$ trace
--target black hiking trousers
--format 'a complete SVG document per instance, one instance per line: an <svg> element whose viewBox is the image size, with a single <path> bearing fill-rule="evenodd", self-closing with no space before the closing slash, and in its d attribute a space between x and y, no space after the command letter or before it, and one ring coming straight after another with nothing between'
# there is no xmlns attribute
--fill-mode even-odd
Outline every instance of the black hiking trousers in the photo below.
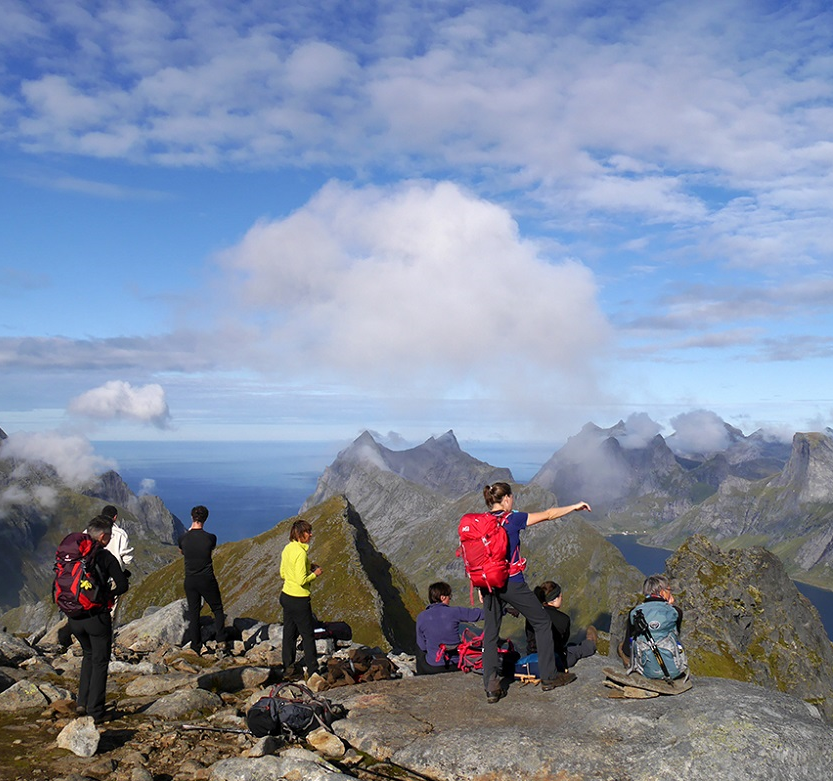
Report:
<svg viewBox="0 0 833 781"><path fill-rule="evenodd" d="M482 669L484 686L487 693L494 692L501 688L501 674L498 655L498 646L502 616L506 605L510 605L519 611L531 624L535 632L539 661L539 672L541 680L553 680L556 676L556 663L551 621L540 601L523 581L515 582L510 580L504 588L488 591L482 588L484 618L483 657Z"/></svg>
<svg viewBox="0 0 833 781"><path fill-rule="evenodd" d="M219 587L214 573L204 573L197 575L186 575L184 582L184 589L187 601L189 629L189 637L192 650L199 653L202 646L200 619L203 598L208 605L214 615L215 627L215 636L218 643L225 642L225 616Z"/></svg>
<svg viewBox="0 0 833 781"><path fill-rule="evenodd" d="M112 621L109 611L103 610L86 617L68 619L68 626L80 643L83 653L80 675L77 705L85 709L87 714L97 720L103 718L105 711L106 689L108 670L112 647Z"/></svg>
<svg viewBox="0 0 833 781"><path fill-rule="evenodd" d="M314 621L310 597L302 597L292 596L282 592L279 600L283 609L282 662L286 672L295 662L297 639L301 637L304 656L304 664L310 675L318 670L318 660L315 646L314 629Z"/></svg>

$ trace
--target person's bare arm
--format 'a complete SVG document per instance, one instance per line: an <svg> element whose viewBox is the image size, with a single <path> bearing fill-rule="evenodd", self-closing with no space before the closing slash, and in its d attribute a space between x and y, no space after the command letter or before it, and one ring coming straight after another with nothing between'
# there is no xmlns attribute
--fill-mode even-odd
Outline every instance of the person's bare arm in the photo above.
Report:
<svg viewBox="0 0 833 781"><path fill-rule="evenodd" d="M558 519L572 512L585 511L591 511L589 504L583 501L572 505L560 507L553 507L544 511L528 514L527 526L529 526L545 521Z"/></svg>

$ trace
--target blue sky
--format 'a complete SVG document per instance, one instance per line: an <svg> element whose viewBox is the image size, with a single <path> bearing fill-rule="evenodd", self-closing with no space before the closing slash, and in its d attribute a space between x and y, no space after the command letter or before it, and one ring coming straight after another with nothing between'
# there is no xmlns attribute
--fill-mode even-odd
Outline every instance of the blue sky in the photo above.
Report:
<svg viewBox="0 0 833 781"><path fill-rule="evenodd" d="M382 2L59 2L0 0L0 426L9 434L61 433L94 439L350 439L365 428L398 432L415 442L453 427L461 439L561 440L591 420L603 426L643 411L670 435L675 416L704 408L744 430L815 430L831 424L833 331L833 10L823 2Z"/></svg>

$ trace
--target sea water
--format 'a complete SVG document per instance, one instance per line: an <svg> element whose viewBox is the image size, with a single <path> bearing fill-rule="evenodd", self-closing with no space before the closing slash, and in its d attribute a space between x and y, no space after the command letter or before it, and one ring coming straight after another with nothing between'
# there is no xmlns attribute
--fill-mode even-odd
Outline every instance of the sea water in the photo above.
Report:
<svg viewBox="0 0 833 781"><path fill-rule="evenodd" d="M296 515L303 502L315 491L317 479L326 467L348 443L321 442L96 442L95 447L97 455L117 461L116 470L134 493L146 492L159 496L171 512L187 527L190 523L190 509L198 504L209 508L209 519L206 528L217 535L220 543L250 538L270 529L282 520Z"/></svg>
<svg viewBox="0 0 833 781"><path fill-rule="evenodd" d="M190 522L190 509L197 504L208 506L210 513L207 528L218 536L220 543L250 538L269 530L282 520L294 516L307 498L314 492L318 477L349 442L96 442L96 454L117 461L116 470L135 493L145 490L160 497L168 508L187 527ZM527 482L558 448L538 444L512 443L466 443L460 445L473 456L496 466L509 467L516 481ZM612 535L608 539L619 548L628 562L646 575L663 571L670 551L641 545L634 535ZM833 592L796 582L799 589L818 609L828 635L833 637Z"/></svg>
<svg viewBox="0 0 833 781"><path fill-rule="evenodd" d="M296 514L304 502L315 490L318 477L350 442L95 442L96 454L117 461L116 470L134 493L146 492L159 496L169 510L187 526L190 522L190 509L197 504L206 505L210 513L207 528L218 536L219 542L235 541L255 536L274 527L277 523ZM553 453L556 448L542 445L465 443L464 449L475 457L497 466L508 466L517 482L527 482Z"/></svg>

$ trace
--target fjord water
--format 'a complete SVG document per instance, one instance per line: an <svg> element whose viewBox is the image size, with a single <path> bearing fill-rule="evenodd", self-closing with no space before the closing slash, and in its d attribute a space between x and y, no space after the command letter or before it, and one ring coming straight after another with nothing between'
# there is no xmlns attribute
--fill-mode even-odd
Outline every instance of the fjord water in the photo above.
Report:
<svg viewBox="0 0 833 781"><path fill-rule="evenodd" d="M629 564L636 567L645 575L664 572L666 560L674 551L650 547L640 544L636 536L619 534L607 537L622 553ZM807 597L815 606L818 610L828 636L833 639L833 592L809 585L794 581L799 591Z"/></svg>
<svg viewBox="0 0 833 781"><path fill-rule="evenodd" d="M187 527L190 522L190 508L198 504L208 506L210 513L207 528L218 536L220 543L256 536L295 514L306 499L314 492L317 480L323 471L350 442L95 442L96 454L117 461L116 469L134 493L139 493L145 480L155 481L147 492L160 496L168 508ZM475 457L494 465L509 467L518 482L527 482L558 448L540 443L461 443L462 448ZM628 562L647 575L664 570L665 562L671 551L643 546L634 535L612 535L608 539L619 548ZM817 607L829 636L833 637L833 592L797 582L798 589Z"/></svg>

